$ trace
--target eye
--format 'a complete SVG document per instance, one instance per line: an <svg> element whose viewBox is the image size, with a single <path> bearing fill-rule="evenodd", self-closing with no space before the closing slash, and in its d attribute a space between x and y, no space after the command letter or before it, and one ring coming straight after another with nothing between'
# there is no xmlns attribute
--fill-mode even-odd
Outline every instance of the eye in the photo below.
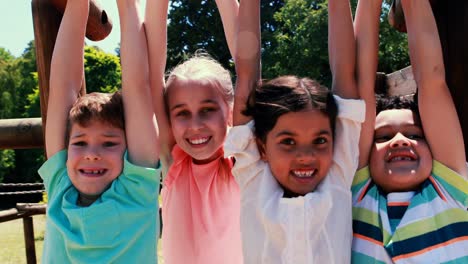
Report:
<svg viewBox="0 0 468 264"><path fill-rule="evenodd" d="M390 136L386 135L376 135L374 138L374 142L377 143L381 143L389 141L391 138Z"/></svg>
<svg viewBox="0 0 468 264"><path fill-rule="evenodd" d="M406 137L413 140L425 139L424 138L422 135L417 134L411 134Z"/></svg>
<svg viewBox="0 0 468 264"><path fill-rule="evenodd" d="M324 137L320 137L316 139L312 142L315 144L322 145L322 144L326 144L328 141L328 139Z"/></svg>
<svg viewBox="0 0 468 264"><path fill-rule="evenodd" d="M217 109L213 107L206 107L202 108L200 112L203 113L208 113L216 111Z"/></svg>
<svg viewBox="0 0 468 264"><path fill-rule="evenodd" d="M190 115L190 112L186 110L182 110L178 112L174 115L177 117L186 117Z"/></svg>
<svg viewBox="0 0 468 264"><path fill-rule="evenodd" d="M296 142L291 138L284 138L286 139L282 139L280 142L280 144L290 146L296 145Z"/></svg>
<svg viewBox="0 0 468 264"><path fill-rule="evenodd" d="M111 147L119 145L119 144L120 143L111 141L107 141L103 143L103 146L106 147Z"/></svg>
<svg viewBox="0 0 468 264"><path fill-rule="evenodd" d="M88 144L84 141L74 141L76 142L71 142L71 145L74 146L85 146Z"/></svg>

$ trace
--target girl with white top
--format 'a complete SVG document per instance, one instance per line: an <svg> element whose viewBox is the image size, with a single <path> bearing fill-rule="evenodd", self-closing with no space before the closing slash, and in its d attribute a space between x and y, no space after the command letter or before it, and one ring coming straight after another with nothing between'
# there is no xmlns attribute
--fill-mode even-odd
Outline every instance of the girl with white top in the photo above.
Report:
<svg viewBox="0 0 468 264"><path fill-rule="evenodd" d="M351 223L351 197L350 188L353 176L358 164L358 143L361 124L364 118L364 103L359 99L354 75L355 55L355 45L349 0L329 0L329 43L334 95L325 87L310 79L291 76L283 76L257 85L260 74L260 57L259 0L243 0L240 4L236 59L237 79L233 118L234 126L229 133L225 145L225 155L235 157L235 163L232 172L238 182L241 192L241 228L244 263L349 263L352 236Z"/></svg>

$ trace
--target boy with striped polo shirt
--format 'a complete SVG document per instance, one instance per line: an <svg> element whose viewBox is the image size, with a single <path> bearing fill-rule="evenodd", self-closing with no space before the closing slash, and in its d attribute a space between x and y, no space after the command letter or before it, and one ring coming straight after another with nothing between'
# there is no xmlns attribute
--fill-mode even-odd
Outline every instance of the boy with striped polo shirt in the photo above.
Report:
<svg viewBox="0 0 468 264"><path fill-rule="evenodd" d="M468 187L464 145L460 124L446 82L440 41L434 17L428 0L401 0L407 25L411 60L415 79L418 85L417 102L400 98L381 99L377 104L377 116L374 89L375 74L377 66L378 28L382 0L373 1L361 0L358 5L355 26L358 50L358 85L361 96L366 102L366 119L361 132L359 166L360 170L356 174L352 187L353 197L353 232L352 263L468 263Z"/></svg>

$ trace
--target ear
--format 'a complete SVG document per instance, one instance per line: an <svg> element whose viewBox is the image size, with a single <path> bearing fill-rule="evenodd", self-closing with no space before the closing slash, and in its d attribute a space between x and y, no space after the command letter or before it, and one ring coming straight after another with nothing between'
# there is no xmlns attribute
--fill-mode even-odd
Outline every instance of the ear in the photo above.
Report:
<svg viewBox="0 0 468 264"><path fill-rule="evenodd" d="M267 161L266 152L266 147L265 143L263 143L261 139L257 138L256 139L257 148L258 148L261 159L262 160L266 162Z"/></svg>

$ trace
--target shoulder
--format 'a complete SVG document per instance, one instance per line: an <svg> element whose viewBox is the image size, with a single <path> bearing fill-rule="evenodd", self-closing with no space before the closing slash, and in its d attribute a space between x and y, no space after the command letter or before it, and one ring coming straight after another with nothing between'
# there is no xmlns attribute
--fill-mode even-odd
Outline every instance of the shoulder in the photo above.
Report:
<svg viewBox="0 0 468 264"><path fill-rule="evenodd" d="M336 103L338 107L338 114L337 118L348 119L353 120L360 123L364 122L365 118L365 103L363 100L359 99L344 99L337 95L333 95Z"/></svg>
<svg viewBox="0 0 468 264"><path fill-rule="evenodd" d="M468 207L468 181L459 174L446 166L442 163L435 160L433 161L432 176L430 179L432 179L440 186L445 190L447 194L448 194L456 200L461 203L466 207Z"/></svg>

